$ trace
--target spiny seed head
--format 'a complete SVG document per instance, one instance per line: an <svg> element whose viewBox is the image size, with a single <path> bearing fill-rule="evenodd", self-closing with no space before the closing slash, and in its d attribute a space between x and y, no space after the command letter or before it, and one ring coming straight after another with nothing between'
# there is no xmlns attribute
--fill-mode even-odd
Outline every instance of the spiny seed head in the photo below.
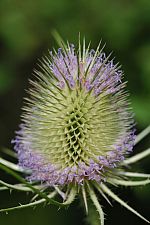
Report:
<svg viewBox="0 0 150 225"><path fill-rule="evenodd" d="M133 126L133 120L129 108L129 104L127 98L127 93L124 92L125 83L122 83L122 72L118 66L114 64L113 60L110 60L110 54L107 58L99 45L96 51L85 48L85 42L83 42L83 49L80 47L76 50L74 46L69 44L56 52L50 52L48 57L44 58L42 62L40 71L35 71L37 77L37 81L31 81L32 86L29 92L30 96L26 101L23 111L21 128L14 141L16 150L18 153L19 162L20 166L32 170L32 175L28 178L31 180L42 181L48 183L48 185L64 185L72 182L80 184L85 180L94 180L98 181L105 180L108 172L119 164L124 158L124 156L132 150L134 139L134 133L131 129Z"/></svg>

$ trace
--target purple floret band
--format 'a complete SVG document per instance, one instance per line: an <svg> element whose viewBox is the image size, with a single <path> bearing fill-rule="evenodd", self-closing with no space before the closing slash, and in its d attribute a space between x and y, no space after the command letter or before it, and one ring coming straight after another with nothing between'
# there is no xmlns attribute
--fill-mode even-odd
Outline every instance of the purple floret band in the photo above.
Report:
<svg viewBox="0 0 150 225"><path fill-rule="evenodd" d="M132 131L122 140L122 144L115 145L115 150L111 151L108 151L106 156L97 156L96 161L92 159L89 160L88 164L83 162L78 164L77 166L73 166L72 168L68 167L64 169L58 169L57 166L53 165L49 163L46 163L45 156L41 154L32 151L29 146L29 143L23 144L21 142L19 134L14 141L12 141L15 145L15 149L18 154L19 162L19 166L25 169L31 170L31 174L28 178L28 180L33 181L38 181L46 183L50 186L57 185L63 185L74 182L75 183L82 184L84 180L95 180L99 182L107 180L105 173L110 169L117 167L118 164L124 160L124 155L125 155L131 152L134 144L135 136L134 131ZM21 130L18 134L23 132Z"/></svg>

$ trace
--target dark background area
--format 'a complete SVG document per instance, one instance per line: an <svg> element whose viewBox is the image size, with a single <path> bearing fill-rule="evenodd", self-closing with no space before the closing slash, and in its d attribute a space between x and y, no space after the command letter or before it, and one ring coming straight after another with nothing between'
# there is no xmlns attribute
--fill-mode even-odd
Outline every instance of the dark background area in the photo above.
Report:
<svg viewBox="0 0 150 225"><path fill-rule="evenodd" d="M18 129L18 125L20 121L21 108L23 104L23 98L26 94L24 90L28 88L28 79L32 77L33 68L37 67L37 58L41 58L43 54L47 54L47 50L57 46L52 34L53 29L58 31L64 39L77 44L79 30L81 35L86 37L87 42L91 40L92 44L92 48L96 48L98 43L101 38L106 45L106 53L113 51L113 56L120 62L125 73L125 80L129 80L127 88L131 94L132 106L135 114L136 126L138 133L150 123L150 29L150 0L113 0L94 0L90 1L84 0L41 0L26 1L18 0L1 0L0 3L0 147L12 148L11 140L14 136L14 131ZM34 210L31 208L18 211L14 211L8 214L0 214L0 225L16 225L21 223L23 225L54 225L62 224L69 225L84 225L84 212L79 205L77 200L68 210L58 209L53 206L43 207L39 207ZM121 188L121 191L114 190L127 202L144 215L149 216L149 199L150 192L149 187L141 187L137 188ZM106 215L106 225L115 224L144 225L145 223L117 204L113 203L114 207L109 206L101 199ZM19 193L0 192L0 207L6 206L15 205L19 202L25 202L31 198L29 196ZM145 159L133 168L138 171L148 172L150 160ZM148 147L148 138L147 138L135 148L136 153Z"/></svg>

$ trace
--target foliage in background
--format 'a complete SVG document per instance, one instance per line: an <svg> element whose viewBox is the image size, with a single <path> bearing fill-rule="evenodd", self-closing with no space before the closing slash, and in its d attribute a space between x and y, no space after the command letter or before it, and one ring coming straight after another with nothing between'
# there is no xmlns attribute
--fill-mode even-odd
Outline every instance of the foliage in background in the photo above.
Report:
<svg viewBox="0 0 150 225"><path fill-rule="evenodd" d="M150 20L150 1L146 0L128 1L119 0L111 1L101 1L97 0L89 1L81 0L73 1L65 0L55 1L47 0L27 1L1 0L0 5L1 22L0 26L1 58L0 75L0 93L6 92L10 89L17 88L22 82L21 77L25 76L29 76L34 59L41 54L42 49L46 49L47 46L52 47L51 33L52 29L57 29L65 37L74 42L77 40L78 31L79 31L93 41L95 47L101 37L107 44L108 50L113 48L117 58L119 57L126 75L129 81L129 88L131 91L133 101L133 105L139 126L144 127L149 121L149 116L148 112L150 109L148 102L150 95L149 89L150 85L150 40L150 35L148 32ZM20 79L20 83L16 84L18 79ZM25 71L21 71L25 68Z"/></svg>
<svg viewBox="0 0 150 225"><path fill-rule="evenodd" d="M130 91L138 128L141 129L147 126L150 120L149 114L150 110L150 106L149 102L150 96L150 34L149 30L150 18L150 0L144 0L128 1L122 0L111 0L113 1L95 0L91 1L83 0L69 1L71 0L56 0L58 1L46 0L21 1L13 0L1 0L0 5L0 95L0 145L11 147L10 142L19 123L20 109L22 105L22 98L25 94L24 89L27 88L27 79L31 76L32 68L36 66L35 62L40 58L43 53L47 53L47 48L51 48L55 43L52 37L51 33L53 29L57 29L64 39L68 39L77 44L78 31L87 37L87 42L91 40L94 49L101 38L107 43L106 49L108 54L110 49L114 49L114 54L123 66L125 73L125 80L128 80L128 88ZM146 207L148 192L143 196L138 188L137 190L138 196L140 196ZM6 220L12 221L13 215L5 220L6 224L10 224ZM40 224L38 220L33 218L33 223ZM25 215L18 212L18 217ZM148 167L149 160L144 162ZM14 221L16 221L15 213L14 215ZM46 212L43 217L46 218ZM146 166L142 169L148 168Z"/></svg>

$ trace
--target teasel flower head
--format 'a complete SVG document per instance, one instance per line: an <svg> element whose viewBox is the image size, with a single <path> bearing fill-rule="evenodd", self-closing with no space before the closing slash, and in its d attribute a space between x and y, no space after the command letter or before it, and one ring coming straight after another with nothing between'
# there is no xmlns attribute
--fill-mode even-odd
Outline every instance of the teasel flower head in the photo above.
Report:
<svg viewBox="0 0 150 225"><path fill-rule="evenodd" d="M80 41L77 49L72 44L61 42L62 47L49 53L47 57L44 57L40 65L40 69L35 71L36 79L30 81L29 97L25 99L25 106L23 107L22 122L18 131L16 137L13 141L18 157L20 167L25 171L30 171L30 175L27 176L27 180L31 182L38 182L46 188L55 188L59 194L63 197L64 202L59 205L66 205L71 203L74 199L77 193L81 192L85 204L86 212L88 212L87 194L90 197L100 214L101 224L104 225L104 216L102 208L95 194L95 188L109 201L105 194L113 198L138 216L147 221L147 220L124 202L109 189L106 185L107 183L117 185L135 185L134 181L130 181L124 180L124 176L128 176L123 169L123 165L130 160L126 158L132 150L135 142L134 123L127 92L125 91L126 83L122 81L123 73L119 65L114 63L114 59L110 59L111 55L106 56L104 52L104 47L99 44L96 50L90 49L90 44L86 47L84 39L82 47ZM137 181L137 185L149 183L149 180ZM48 196L42 195L47 200Z"/></svg>
<svg viewBox="0 0 150 225"><path fill-rule="evenodd" d="M105 54L99 45L96 51L87 49L76 49L73 45L69 45L63 49L59 49L55 53L50 52L47 58L43 59L41 66L42 71L36 71L38 81L31 81L32 86L29 92L30 96L26 101L26 105L23 110L21 129L17 134L15 142L15 148L18 152L19 164L22 168L32 169L32 174L29 178L31 181L36 180L46 182L49 186L56 185L63 185L72 183L81 185L86 180L104 181L107 179L107 175L111 170L119 165L126 155L132 151L135 136L132 128L133 124L132 114L130 113L127 95L124 90L125 84L122 80L122 76L123 72Z"/></svg>

